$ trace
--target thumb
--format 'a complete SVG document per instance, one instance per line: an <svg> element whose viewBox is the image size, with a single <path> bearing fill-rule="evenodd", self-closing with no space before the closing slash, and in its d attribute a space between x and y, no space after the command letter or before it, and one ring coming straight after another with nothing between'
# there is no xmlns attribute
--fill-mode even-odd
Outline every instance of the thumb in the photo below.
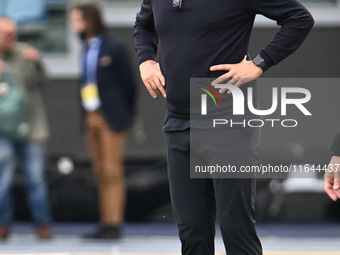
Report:
<svg viewBox="0 0 340 255"><path fill-rule="evenodd" d="M335 178L334 181L333 189L336 190L340 188L340 178Z"/></svg>

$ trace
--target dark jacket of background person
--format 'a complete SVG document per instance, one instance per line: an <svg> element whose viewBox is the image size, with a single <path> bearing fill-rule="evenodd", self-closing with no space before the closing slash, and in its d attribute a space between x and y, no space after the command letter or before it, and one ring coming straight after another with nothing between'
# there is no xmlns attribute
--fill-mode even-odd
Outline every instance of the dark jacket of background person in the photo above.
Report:
<svg viewBox="0 0 340 255"><path fill-rule="evenodd" d="M41 93L42 87L46 84L47 80L46 71L45 73L44 67L41 62L35 62L28 60L23 57L23 51L28 46L22 43L16 43L13 50L9 53L6 53L3 60L10 69L9 70L14 76L22 87L27 103L29 118L29 124L30 128L29 141L42 142L48 138L49 134L47 119Z"/></svg>
<svg viewBox="0 0 340 255"><path fill-rule="evenodd" d="M133 77L133 73L130 67L126 50L123 46L108 37L104 36L99 53L96 79L97 77L97 83L101 105L101 110L110 128L116 131L121 131L126 129L131 125L134 112L135 100L135 83Z"/></svg>

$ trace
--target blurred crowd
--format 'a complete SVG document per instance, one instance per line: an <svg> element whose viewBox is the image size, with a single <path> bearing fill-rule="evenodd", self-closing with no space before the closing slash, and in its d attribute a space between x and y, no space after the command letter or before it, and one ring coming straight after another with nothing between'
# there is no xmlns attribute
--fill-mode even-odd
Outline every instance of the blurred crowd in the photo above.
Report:
<svg viewBox="0 0 340 255"><path fill-rule="evenodd" d="M82 75L79 87L79 107L83 117L83 128L92 156L93 167L98 183L98 198L100 202L100 222L93 232L84 234L83 238L115 239L120 238L122 225L124 221L125 193L123 159L126 131L132 121L135 97L134 86L127 54L123 46L107 37L101 15L96 6L89 4L75 6L70 15L71 26L74 33L78 35L83 46L82 60L80 64L82 68ZM49 135L49 130L42 97L42 88L46 85L48 78L38 50L29 44L17 42L18 28L14 20L7 17L0 17L0 24L0 240L9 237L14 214L11 188L15 171L19 166L25 177L26 183L26 195L37 236L42 239L49 239L53 236L51 225L53 221L50 210L47 187L44 172L46 142Z"/></svg>

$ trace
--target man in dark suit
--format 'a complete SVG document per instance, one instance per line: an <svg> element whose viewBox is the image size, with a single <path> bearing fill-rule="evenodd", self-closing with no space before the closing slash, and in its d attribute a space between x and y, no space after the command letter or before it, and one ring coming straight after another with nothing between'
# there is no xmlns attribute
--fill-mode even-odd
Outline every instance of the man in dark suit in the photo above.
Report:
<svg viewBox="0 0 340 255"><path fill-rule="evenodd" d="M340 131L335 137L332 144L331 149L332 157L330 162L328 166L327 172L325 174L325 190L326 192L333 201L335 201L340 198Z"/></svg>
<svg viewBox="0 0 340 255"><path fill-rule="evenodd" d="M83 236L87 238L93 238L116 239L120 237L122 224L124 215L125 195L123 163L123 155L127 128L131 125L134 108L135 95L134 84L126 52L122 46L106 37L104 33L104 27L99 9L91 4L83 4L75 7L71 13L72 30L79 35L85 46L83 57L83 72L80 90L81 98L84 114L86 135L92 154L92 161L98 180L100 208L100 228L93 233Z"/></svg>

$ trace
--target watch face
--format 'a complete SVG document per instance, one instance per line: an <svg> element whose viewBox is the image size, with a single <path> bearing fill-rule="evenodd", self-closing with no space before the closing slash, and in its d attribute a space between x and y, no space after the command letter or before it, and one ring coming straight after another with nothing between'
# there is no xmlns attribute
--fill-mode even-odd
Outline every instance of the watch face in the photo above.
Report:
<svg viewBox="0 0 340 255"><path fill-rule="evenodd" d="M265 65L264 59L260 56L259 55L253 59L253 63L257 66L263 69L264 69Z"/></svg>
<svg viewBox="0 0 340 255"><path fill-rule="evenodd" d="M255 57L253 61L255 65L259 66L260 65L263 63L264 63L264 58L263 60L260 56L256 56L258 57Z"/></svg>

